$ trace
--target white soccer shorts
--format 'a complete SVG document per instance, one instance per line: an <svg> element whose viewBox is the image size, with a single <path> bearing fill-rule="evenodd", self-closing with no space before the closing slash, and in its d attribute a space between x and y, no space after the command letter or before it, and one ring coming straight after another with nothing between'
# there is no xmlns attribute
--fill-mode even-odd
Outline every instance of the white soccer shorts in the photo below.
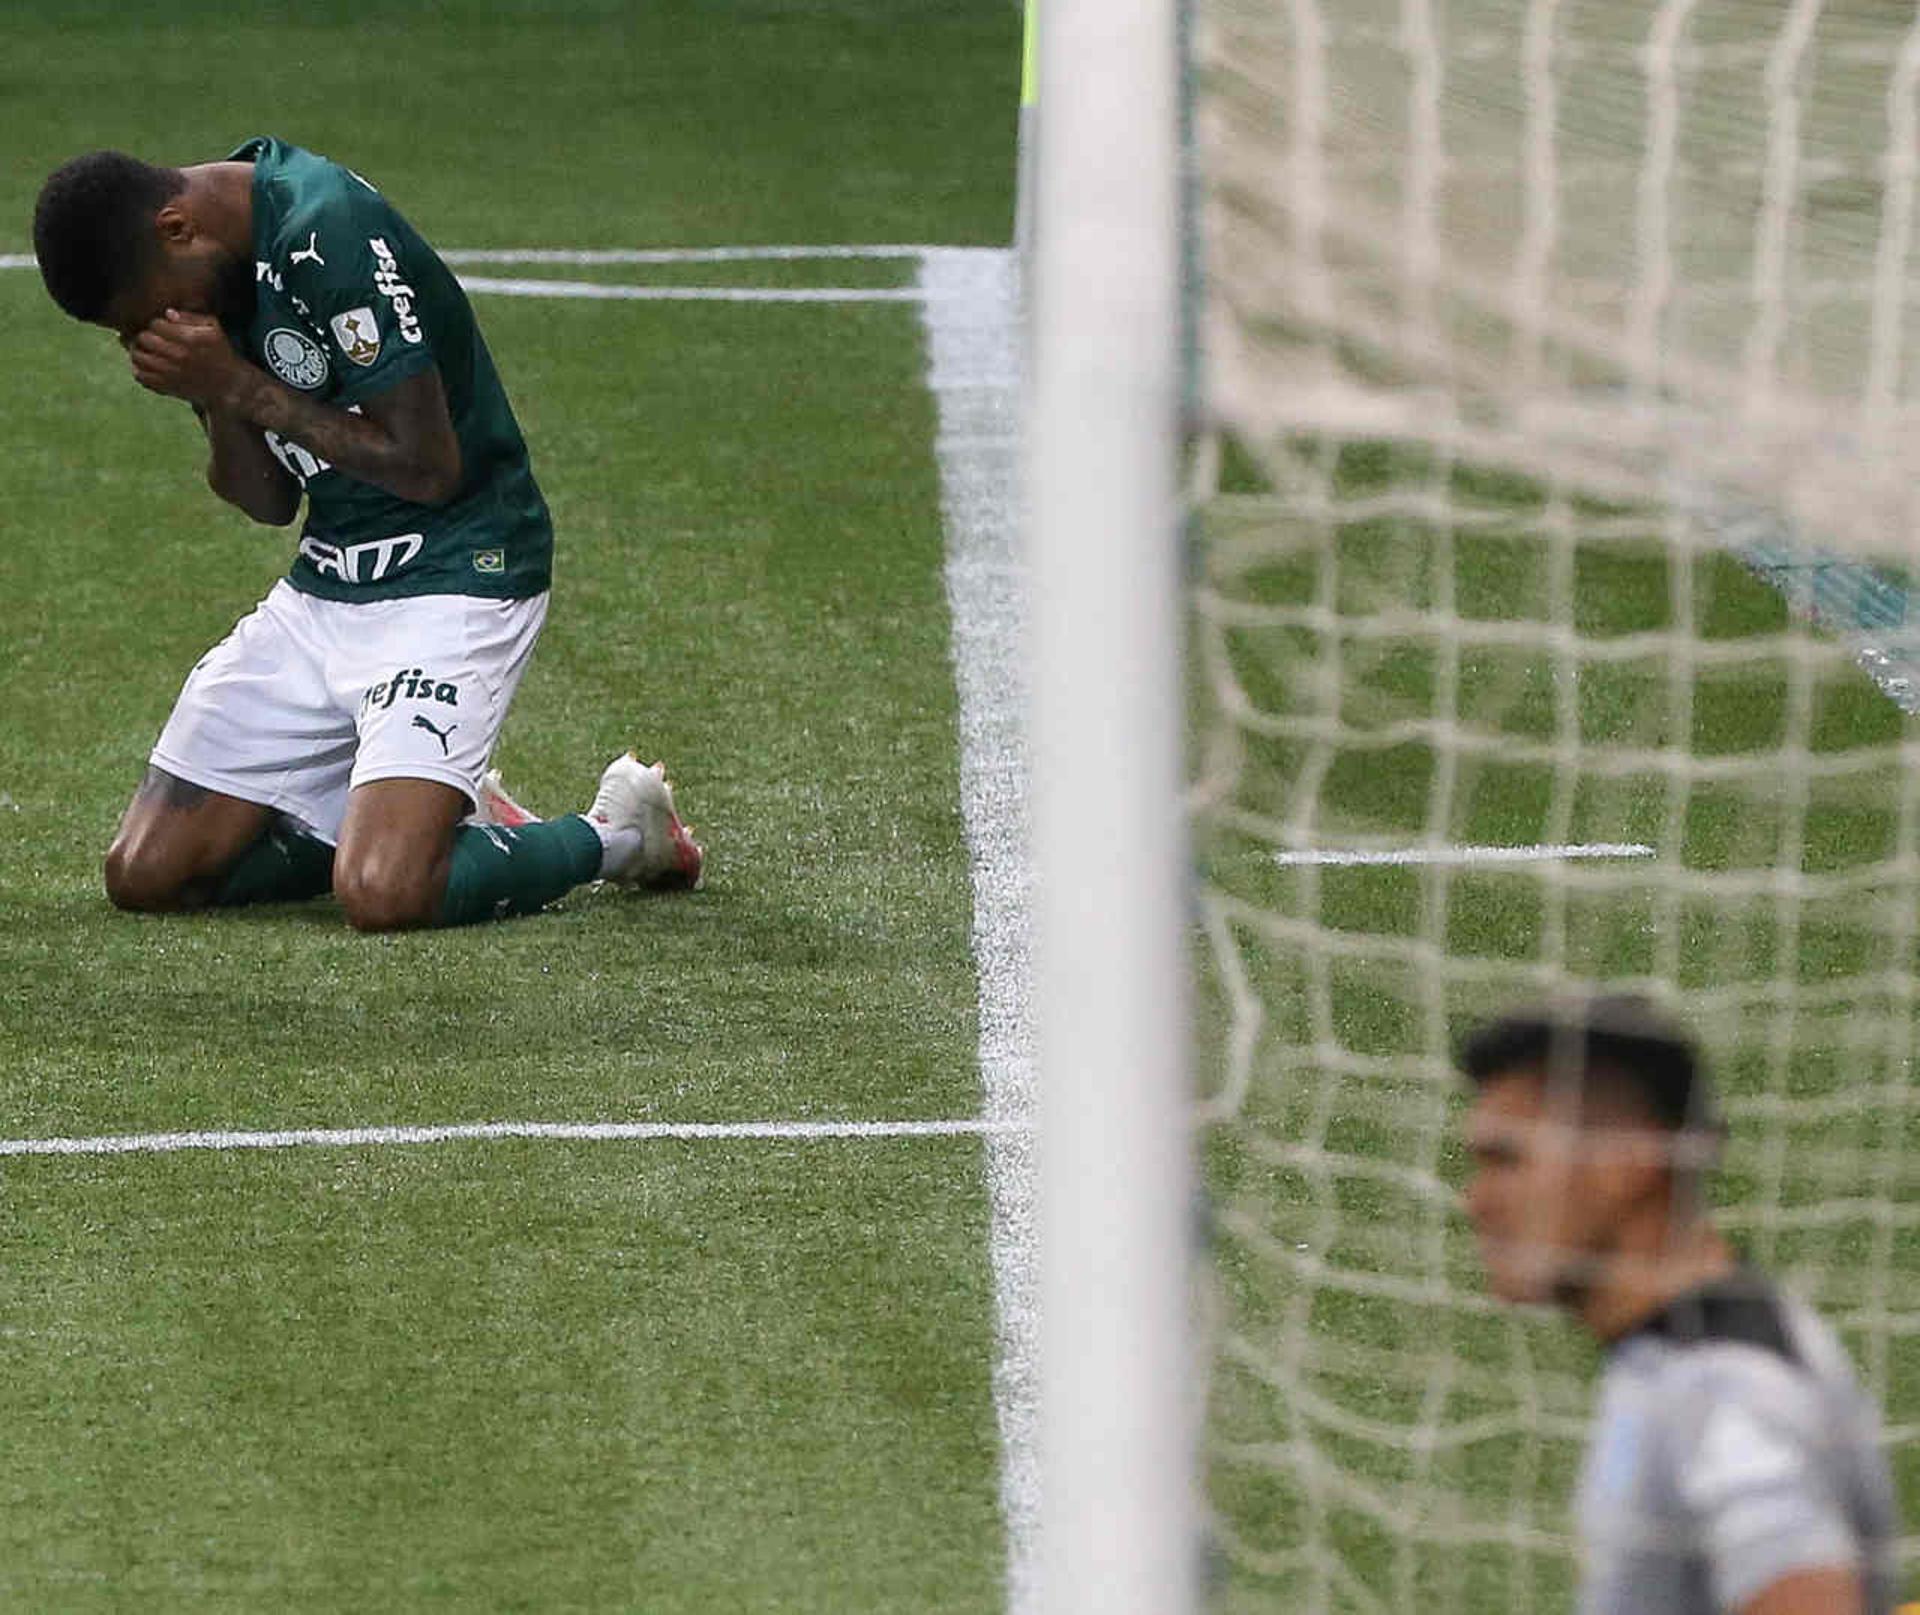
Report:
<svg viewBox="0 0 1920 1615"><path fill-rule="evenodd" d="M435 594L350 604L300 593L284 580L194 667L151 754L152 765L200 787L286 811L327 842L337 842L351 788L379 779L410 778L444 782L474 799L508 709L545 620L548 595L507 601Z"/></svg>

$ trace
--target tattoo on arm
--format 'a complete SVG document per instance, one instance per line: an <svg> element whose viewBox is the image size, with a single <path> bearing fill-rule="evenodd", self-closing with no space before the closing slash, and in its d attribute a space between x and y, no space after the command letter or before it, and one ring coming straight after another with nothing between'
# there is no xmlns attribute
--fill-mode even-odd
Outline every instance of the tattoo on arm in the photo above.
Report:
<svg viewBox="0 0 1920 1615"><path fill-rule="evenodd" d="M270 451L260 429L232 414L215 411L203 414L202 421L210 446L208 481L219 496L259 522L283 526L298 514L303 490L290 472Z"/></svg>
<svg viewBox="0 0 1920 1615"><path fill-rule="evenodd" d="M300 394L249 366L238 395L228 406L233 413L306 449L346 475L413 502L442 504L459 490L462 473L461 452L440 373L435 367L408 377L366 401L359 415Z"/></svg>

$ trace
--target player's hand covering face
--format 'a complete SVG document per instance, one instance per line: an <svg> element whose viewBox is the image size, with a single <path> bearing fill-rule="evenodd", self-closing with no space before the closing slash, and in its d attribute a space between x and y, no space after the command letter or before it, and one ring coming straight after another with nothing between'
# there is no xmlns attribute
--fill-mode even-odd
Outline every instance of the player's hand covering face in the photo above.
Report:
<svg viewBox="0 0 1920 1615"><path fill-rule="evenodd" d="M254 295L252 257L224 252L205 235L197 235L185 249L170 248L165 242L157 264L140 282L116 297L97 322L116 332L125 347L144 330L168 316L182 313L234 318L251 306Z"/></svg>
<svg viewBox="0 0 1920 1615"><path fill-rule="evenodd" d="M208 408L222 406L246 368L219 322L211 316L169 309L125 341L135 379L151 391Z"/></svg>

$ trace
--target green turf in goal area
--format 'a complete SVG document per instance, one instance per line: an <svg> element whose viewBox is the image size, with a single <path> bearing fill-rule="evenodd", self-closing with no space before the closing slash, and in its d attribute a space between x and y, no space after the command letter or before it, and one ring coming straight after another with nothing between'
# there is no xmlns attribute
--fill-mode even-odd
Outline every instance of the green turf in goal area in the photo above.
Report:
<svg viewBox="0 0 1920 1615"><path fill-rule="evenodd" d="M1915 1037L1915 762L1910 723L1839 645L1794 623L1782 598L1735 555L1708 550L1683 563L1653 512L1606 508L1390 445L1300 445L1290 503L1230 453L1222 496L1201 514L1195 640L1196 757L1210 947L1204 955L1203 1074L1217 1100L1206 1160L1215 1218L1209 1468L1222 1610L1556 1610L1570 1602L1569 1499L1595 1362L1568 1324L1492 1307L1453 1195L1465 1174L1449 1039L1555 967L1579 978L1666 980L1701 1030L1732 1110L1733 1142L1716 1194L1736 1240L1834 1320L1888 1414L1906 1519L1920 1513L1920 1358L1911 1303L1920 1275L1911 1193L1920 1146L1907 1068ZM1659 855L1645 864L1303 867L1272 856L1295 837L1320 846L1643 842Z"/></svg>
<svg viewBox="0 0 1920 1615"><path fill-rule="evenodd" d="M582 892L547 917L454 933L358 939L326 903L171 922L113 915L99 893L98 858L181 677L285 566L290 534L251 527L206 494L189 413L137 392L111 342L54 314L30 272L0 272L0 343L17 383L0 392L0 698L0 1136L529 1119L937 1118L977 1112L976 1032L931 407L912 307L478 302L557 519L556 603L497 758L521 798L545 813L581 806L606 758L631 743L667 760L712 857L709 889L669 901ZM0 1501L0 1602L27 1608L987 1609L1002 1597L986 1212L979 1142L964 1138L822 1144L462 1144L438 1149L11 1162L0 1177L9 1303L0 1346L0 1414L12 1434ZM0 206L0 251L19 251L38 174L94 144L191 159L268 128L353 162L445 245L585 246L1003 240L1009 220L1018 18L1005 5L742 5L276 6L240 22L215 6L53 8L18 20ZM899 271L864 265L843 284L897 286ZM756 267L732 284L821 285Z"/></svg>

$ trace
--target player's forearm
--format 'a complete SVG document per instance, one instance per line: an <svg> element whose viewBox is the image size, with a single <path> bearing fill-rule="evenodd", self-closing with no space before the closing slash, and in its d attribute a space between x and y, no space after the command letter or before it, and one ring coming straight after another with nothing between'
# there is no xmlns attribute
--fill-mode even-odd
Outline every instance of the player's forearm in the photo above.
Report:
<svg viewBox="0 0 1920 1615"><path fill-rule="evenodd" d="M345 475L380 488L410 502L432 505L446 503L458 490L461 478L456 444L451 466L444 456L432 462L410 449L382 424L366 416L316 402L276 382L264 372L248 365L229 395L228 408L245 420L297 443Z"/></svg>
<svg viewBox="0 0 1920 1615"><path fill-rule="evenodd" d="M225 411L196 408L209 441L208 483L214 492L256 521L281 527L292 521L300 506L300 490L295 480L271 454L258 428Z"/></svg>

